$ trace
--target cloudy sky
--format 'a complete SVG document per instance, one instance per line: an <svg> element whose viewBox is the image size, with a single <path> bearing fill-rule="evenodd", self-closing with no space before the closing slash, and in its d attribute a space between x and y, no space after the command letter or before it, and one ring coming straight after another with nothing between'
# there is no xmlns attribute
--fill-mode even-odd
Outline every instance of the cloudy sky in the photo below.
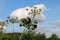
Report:
<svg viewBox="0 0 60 40"><path fill-rule="evenodd" d="M45 31L46 35L51 35L52 33L56 33L59 37L60 35L60 7L59 3L60 5L60 0L0 0L0 19L4 20L8 19L6 17L10 15L14 10L21 8L27 7L27 6L31 7L38 4L44 4L48 9L48 11L44 11L44 14L46 18L45 18L44 22L38 24L38 26L37 31L43 33L44 33ZM7 28L10 32L12 28L10 24L9 27ZM18 28L18 30L22 30L22 28L19 28L18 26L14 28L17 30ZM15 24L15 26L16 26L16 25Z"/></svg>

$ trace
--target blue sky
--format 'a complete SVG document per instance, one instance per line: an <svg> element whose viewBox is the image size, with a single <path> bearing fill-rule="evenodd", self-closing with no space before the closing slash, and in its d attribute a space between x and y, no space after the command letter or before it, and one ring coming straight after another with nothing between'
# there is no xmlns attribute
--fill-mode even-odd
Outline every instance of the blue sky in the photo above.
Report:
<svg viewBox="0 0 60 40"><path fill-rule="evenodd" d="M46 17L44 25L48 23L49 22L57 22L55 21L60 20L60 0L0 0L0 19L6 20L6 17L10 15L12 11L13 12L15 9L22 8L27 6L31 7L37 4L39 4L43 3L48 9L49 10L44 12L44 13ZM49 26L48 24L47 26ZM10 26L11 26L11 25L10 24ZM48 28L49 30L49 27Z"/></svg>
<svg viewBox="0 0 60 40"><path fill-rule="evenodd" d="M59 17L60 13L60 7L59 3L60 5L60 0L0 0L0 18L2 19L6 19L6 17L10 15L12 11L18 8L22 8L28 6L32 7L33 5L40 4L42 3L46 5L46 6L49 10L46 12L45 13L46 17L47 15L46 20L48 21L49 20L54 21L58 19L60 19L60 15Z"/></svg>

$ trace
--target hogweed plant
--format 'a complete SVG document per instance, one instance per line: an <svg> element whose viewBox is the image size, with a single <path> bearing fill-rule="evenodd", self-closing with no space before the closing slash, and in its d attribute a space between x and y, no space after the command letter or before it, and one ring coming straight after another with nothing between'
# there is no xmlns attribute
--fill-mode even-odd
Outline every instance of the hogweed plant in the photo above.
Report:
<svg viewBox="0 0 60 40"><path fill-rule="evenodd" d="M42 12L46 9L43 4L40 5L36 5L31 8L29 8L29 7L16 10L12 13L10 17L8 17L8 22L12 23L13 25L13 33L14 31L14 23L18 23L19 21L20 25L18 26L23 27L25 28L23 31L27 31L28 28L28 32L30 30L35 30L37 27L37 25L39 21L37 21L41 18L37 19L35 18L36 16L42 14ZM19 40L21 40L22 36L23 36L23 32L22 32L20 36ZM21 13L21 14L20 15L20 13ZM27 30L25 30L25 29L26 29Z"/></svg>
<svg viewBox="0 0 60 40"><path fill-rule="evenodd" d="M8 24L9 22L12 23L13 27L13 31L12 29L13 33L13 40L15 40L14 28L14 24L17 23L18 23L18 18L16 17L12 17L8 16L8 18L7 16L8 20L6 20Z"/></svg>
<svg viewBox="0 0 60 40"><path fill-rule="evenodd" d="M35 8L29 9L27 7L26 11L30 11L29 10L31 11L27 14L30 15L29 17L23 18L20 20L20 28L21 26L26 28L30 30L35 30L37 27L38 22L37 19L34 19L37 14L38 16L41 12L41 9L37 9L37 7L33 7ZM21 40L22 35L20 38ZM31 15L33 17L30 17ZM23 33L22 34L23 36Z"/></svg>
<svg viewBox="0 0 60 40"><path fill-rule="evenodd" d="M1 20L0 23L0 32L3 32L3 29L7 27L7 22Z"/></svg>
<svg viewBox="0 0 60 40"><path fill-rule="evenodd" d="M7 23L5 21L1 20L0 21L0 31L1 35L0 33L1 37L0 35L1 39L2 40L3 36L3 32L6 27L7 27Z"/></svg>
<svg viewBox="0 0 60 40"><path fill-rule="evenodd" d="M14 32L14 23L17 23L18 22L18 18L16 17L12 17L8 16L8 18L7 16L8 20L6 20L8 24L9 22L13 24L13 34Z"/></svg>
<svg viewBox="0 0 60 40"><path fill-rule="evenodd" d="M22 18L20 21L22 22L20 22L20 26L24 26L25 28L35 30L33 29L37 28L37 23L38 23L37 19L34 19L36 15L40 14L41 10L42 9L37 9L37 7L32 8L34 9L28 9L27 7L26 11L30 10L31 11L27 14L33 17Z"/></svg>

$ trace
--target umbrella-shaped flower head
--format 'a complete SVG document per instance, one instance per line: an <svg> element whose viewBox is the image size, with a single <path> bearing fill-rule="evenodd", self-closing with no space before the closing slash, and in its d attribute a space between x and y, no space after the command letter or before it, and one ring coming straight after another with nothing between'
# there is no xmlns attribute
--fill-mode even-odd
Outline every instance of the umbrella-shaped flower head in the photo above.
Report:
<svg viewBox="0 0 60 40"><path fill-rule="evenodd" d="M20 26L24 26L28 28L29 26L29 29L32 25L34 27L32 28L37 27L37 23L43 21L45 19L45 15L43 13L44 10L48 10L47 9L44 4L40 4L38 5L34 5L34 6L30 8L30 7L21 8L20 10L20 8L13 11L10 16L11 18L11 20L9 20L13 23L16 22L16 19L11 17L17 17L20 22Z"/></svg>
<svg viewBox="0 0 60 40"><path fill-rule="evenodd" d="M44 4L40 4L32 6L34 7L40 11L41 11L41 14L44 10L48 10L45 6Z"/></svg>
<svg viewBox="0 0 60 40"><path fill-rule="evenodd" d="M1 20L0 21L0 29L6 29L4 28L8 25L7 24L5 21Z"/></svg>
<svg viewBox="0 0 60 40"><path fill-rule="evenodd" d="M6 24L6 22L2 20L0 20L0 26L5 26Z"/></svg>
<svg viewBox="0 0 60 40"><path fill-rule="evenodd" d="M14 16L10 16L6 18L8 18L7 22L8 20L12 23L17 23L18 21L18 17Z"/></svg>

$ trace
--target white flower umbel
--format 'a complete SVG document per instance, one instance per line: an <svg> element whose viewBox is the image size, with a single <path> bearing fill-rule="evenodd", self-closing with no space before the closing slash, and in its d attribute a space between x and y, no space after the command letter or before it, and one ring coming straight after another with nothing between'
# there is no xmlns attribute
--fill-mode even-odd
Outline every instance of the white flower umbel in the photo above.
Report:
<svg viewBox="0 0 60 40"><path fill-rule="evenodd" d="M17 19L19 18L15 16L10 16L9 21L12 23L16 23L20 20Z"/></svg>
<svg viewBox="0 0 60 40"><path fill-rule="evenodd" d="M4 32L2 31L6 28L7 24L5 21L1 20L0 21L0 31Z"/></svg>
<svg viewBox="0 0 60 40"><path fill-rule="evenodd" d="M41 14L44 10L48 10L45 6L44 4L37 4L39 5L35 5L32 7L37 7L37 9L41 9Z"/></svg>

